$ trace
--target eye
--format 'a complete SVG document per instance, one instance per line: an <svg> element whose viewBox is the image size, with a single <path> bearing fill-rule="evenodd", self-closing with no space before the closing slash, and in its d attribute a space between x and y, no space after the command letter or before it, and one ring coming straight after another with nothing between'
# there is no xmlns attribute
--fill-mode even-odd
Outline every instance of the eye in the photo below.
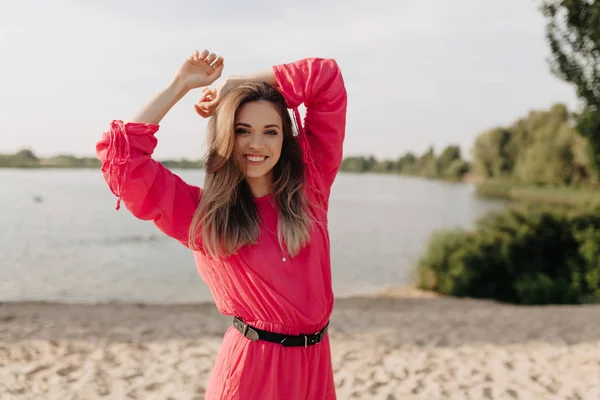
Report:
<svg viewBox="0 0 600 400"><path fill-rule="evenodd" d="M269 130L265 132L265 134L270 135L276 135L279 133L275 130Z"/></svg>
<svg viewBox="0 0 600 400"><path fill-rule="evenodd" d="M236 135L241 135L246 134L249 132L245 129L241 128L237 128L235 131Z"/></svg>

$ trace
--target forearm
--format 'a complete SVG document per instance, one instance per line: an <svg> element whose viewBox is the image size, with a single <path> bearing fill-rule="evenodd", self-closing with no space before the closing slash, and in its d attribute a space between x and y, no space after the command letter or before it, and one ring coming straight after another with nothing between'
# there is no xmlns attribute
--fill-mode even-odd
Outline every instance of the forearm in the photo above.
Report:
<svg viewBox="0 0 600 400"><path fill-rule="evenodd" d="M146 123L155 124L159 124L160 122L173 106L187 94L188 90L183 84L176 80L173 80L168 86L159 92L153 97L140 109L135 113L130 122Z"/></svg>
<svg viewBox="0 0 600 400"><path fill-rule="evenodd" d="M238 75L234 75L227 78L227 81L235 85L242 84L246 82L265 82L274 86L277 82L276 81L275 75L272 68L268 68L262 70L253 72L248 74Z"/></svg>

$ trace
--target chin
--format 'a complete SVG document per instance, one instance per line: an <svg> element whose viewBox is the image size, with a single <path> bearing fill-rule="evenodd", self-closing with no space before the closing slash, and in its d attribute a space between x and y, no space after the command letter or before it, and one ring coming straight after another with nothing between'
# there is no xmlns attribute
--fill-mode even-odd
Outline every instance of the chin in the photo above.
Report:
<svg viewBox="0 0 600 400"><path fill-rule="evenodd" d="M268 174L268 172L261 173L257 172L246 172L245 176L248 178L253 179L260 179L266 177Z"/></svg>
<svg viewBox="0 0 600 400"><path fill-rule="evenodd" d="M259 168L261 169L249 167L246 171L245 174L246 177L252 179L260 179L268 176L272 172L272 168Z"/></svg>

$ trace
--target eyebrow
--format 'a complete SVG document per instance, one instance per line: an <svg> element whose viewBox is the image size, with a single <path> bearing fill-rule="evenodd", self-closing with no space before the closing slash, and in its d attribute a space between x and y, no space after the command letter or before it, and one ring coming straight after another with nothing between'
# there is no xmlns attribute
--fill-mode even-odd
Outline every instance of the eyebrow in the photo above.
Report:
<svg viewBox="0 0 600 400"><path fill-rule="evenodd" d="M278 124L268 124L270 125L265 125L264 128L273 128L273 127L281 129ZM252 126L248 124L244 123L236 123L236 126L238 126L238 125L250 128L252 128Z"/></svg>

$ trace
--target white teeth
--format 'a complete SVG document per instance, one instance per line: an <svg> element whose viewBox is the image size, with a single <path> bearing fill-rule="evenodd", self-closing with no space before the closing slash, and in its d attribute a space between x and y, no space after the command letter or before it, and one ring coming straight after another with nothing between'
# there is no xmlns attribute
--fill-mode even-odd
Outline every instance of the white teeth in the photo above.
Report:
<svg viewBox="0 0 600 400"><path fill-rule="evenodd" d="M255 162L259 162L263 161L266 157L262 156L247 156L247 159L250 161Z"/></svg>

